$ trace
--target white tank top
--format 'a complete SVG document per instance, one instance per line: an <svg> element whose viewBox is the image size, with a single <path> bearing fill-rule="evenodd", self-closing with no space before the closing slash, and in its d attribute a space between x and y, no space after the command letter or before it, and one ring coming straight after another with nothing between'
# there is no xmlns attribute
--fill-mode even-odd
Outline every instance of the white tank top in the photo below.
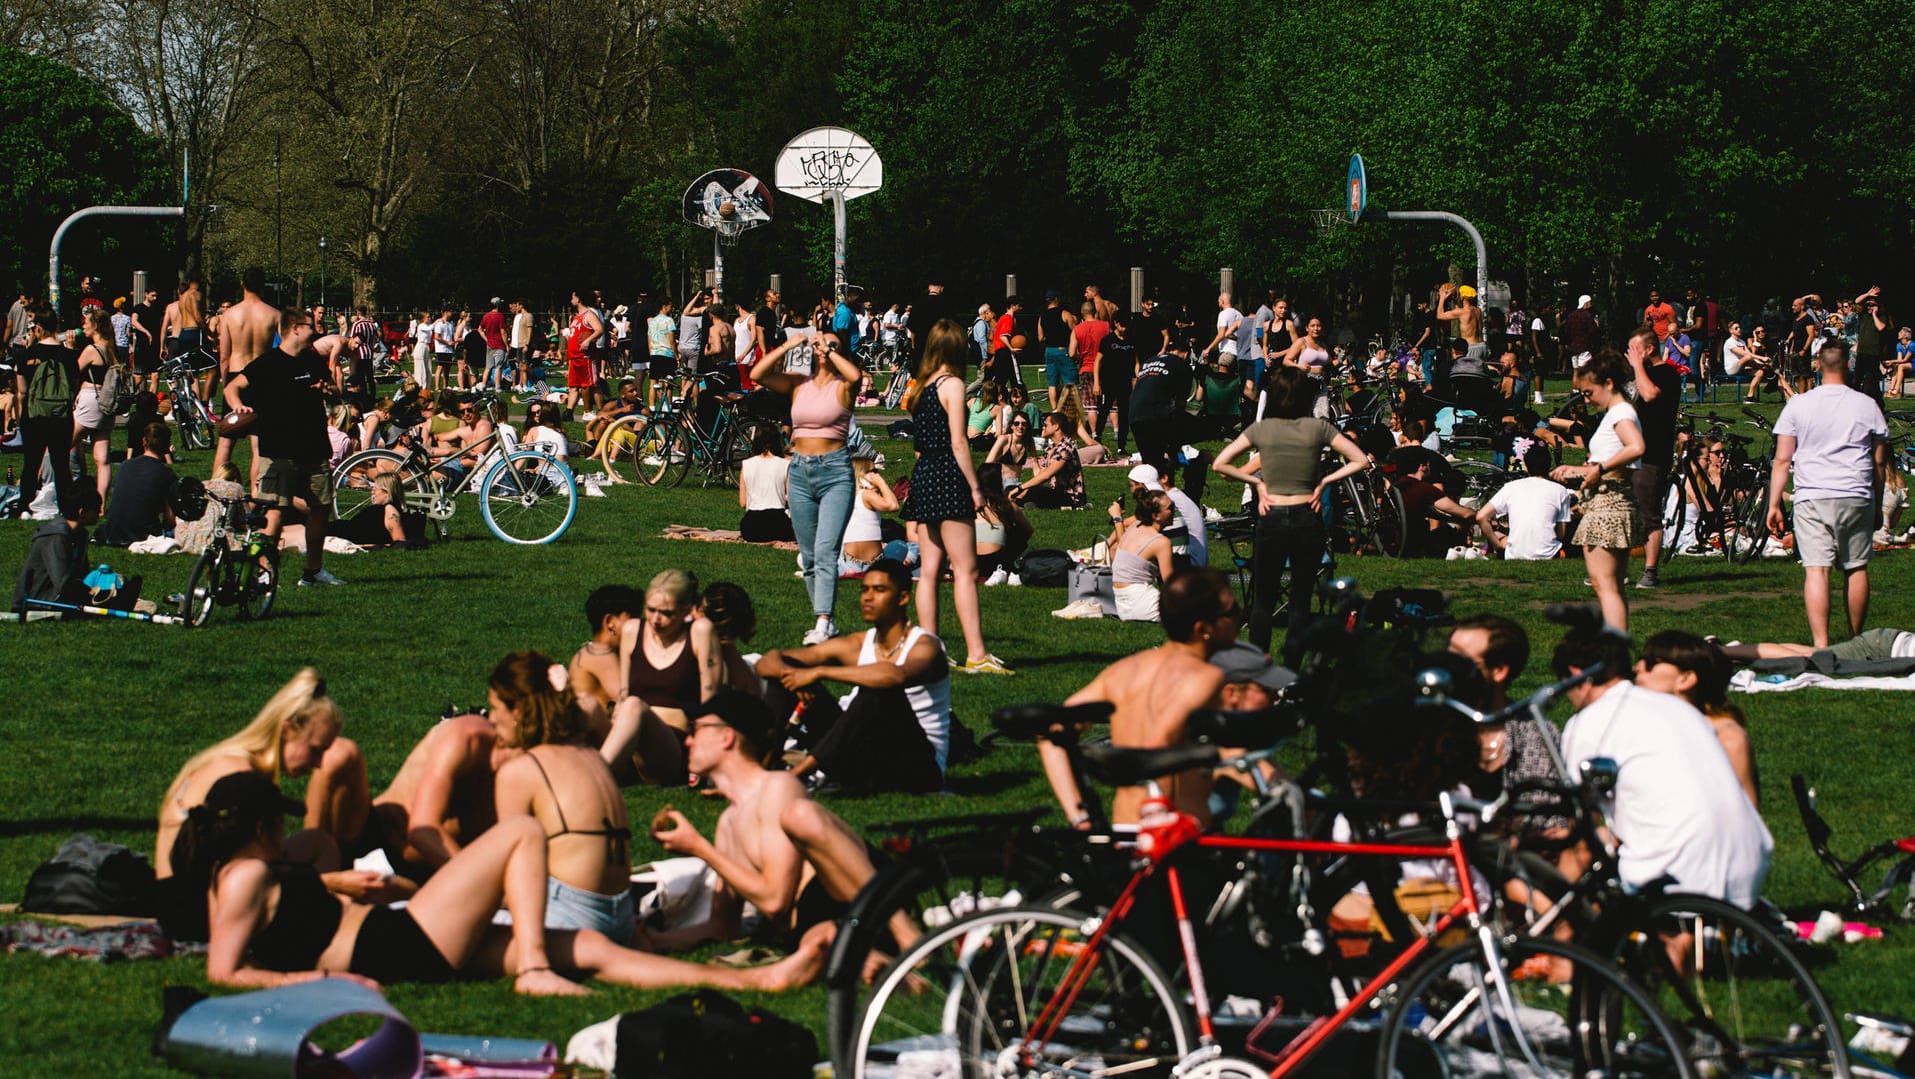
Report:
<svg viewBox="0 0 1915 1079"><path fill-rule="evenodd" d="M866 505L862 491L853 500L851 513L841 540L845 543L860 542L877 542L882 540L881 518L877 512Z"/></svg>
<svg viewBox="0 0 1915 1079"><path fill-rule="evenodd" d="M907 699L921 728L934 749L940 771L945 771L950 743L950 680L946 664L941 661L934 665L933 681L925 685L903 687ZM903 666L908 655L921 638L932 636L920 626L912 626L891 661L896 665ZM871 629L866 632L858 657L858 665L870 665L879 662L875 641L877 630ZM855 689L840 702L847 709L859 692Z"/></svg>
<svg viewBox="0 0 1915 1079"><path fill-rule="evenodd" d="M741 363L751 360L755 347L749 315L733 322L734 334L735 359Z"/></svg>

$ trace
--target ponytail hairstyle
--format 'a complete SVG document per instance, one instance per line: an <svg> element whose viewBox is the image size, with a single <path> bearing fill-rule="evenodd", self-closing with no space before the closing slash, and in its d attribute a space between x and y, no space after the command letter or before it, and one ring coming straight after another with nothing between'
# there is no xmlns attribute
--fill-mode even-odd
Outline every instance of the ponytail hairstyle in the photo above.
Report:
<svg viewBox="0 0 1915 1079"><path fill-rule="evenodd" d="M238 852L256 841L271 836L275 841L283 828L283 816L304 809L301 804L283 795L272 781L257 772L239 772L221 778L208 790L205 802L188 810L169 854L176 878L189 889L185 894L198 897L206 892L220 866L233 859Z"/></svg>
<svg viewBox="0 0 1915 1079"><path fill-rule="evenodd" d="M729 582L715 582L704 591L700 603L706 618L710 621L717 636L723 641L748 642L754 634L757 626L754 606L748 592L742 586Z"/></svg>
<svg viewBox="0 0 1915 1079"><path fill-rule="evenodd" d="M556 689L552 683L553 661L542 652L522 651L507 655L492 669L487 686L516 717L513 745L524 750L541 745L583 745L588 737L587 723L572 691Z"/></svg>
<svg viewBox="0 0 1915 1079"><path fill-rule="evenodd" d="M907 412L914 411L925 388L935 375L942 370L962 380L966 375L972 344L964 329L951 319L939 319L929 330L915 381L905 394L903 406Z"/></svg>
<svg viewBox="0 0 1915 1079"><path fill-rule="evenodd" d="M239 753L246 755L253 770L277 782L282 775L281 750L284 733L301 734L317 723L332 723L336 731L344 722L343 710L327 695L325 682L312 667L302 669L271 698L248 725L237 733L192 757L180 770L167 790L165 801L171 803L188 777L214 758Z"/></svg>

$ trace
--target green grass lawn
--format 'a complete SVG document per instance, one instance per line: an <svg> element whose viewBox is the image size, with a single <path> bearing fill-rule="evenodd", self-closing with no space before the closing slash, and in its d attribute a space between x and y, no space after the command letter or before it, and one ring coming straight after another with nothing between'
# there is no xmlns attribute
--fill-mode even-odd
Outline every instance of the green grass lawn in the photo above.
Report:
<svg viewBox="0 0 1915 1079"><path fill-rule="evenodd" d="M29 872L76 830L149 851L161 791L187 756L242 726L286 678L305 663L320 668L381 786L444 706L481 703L490 666L507 651L535 647L563 659L586 637L582 598L602 582L641 583L668 566L746 585L759 607L758 649L796 643L811 616L789 552L658 538L667 523L736 527L735 491L621 488L582 502L572 531L552 546L519 549L492 540L471 500L463 500L448 541L422 553L383 552L327 559L347 588L284 591L271 619L250 625L225 607L200 631L104 620L0 626L0 839L0 901L18 901ZM1805 692L1743 698L1764 779L1764 814L1778 842L1769 895L1788 907L1838 898L1803 839L1786 784L1791 771L1809 774L1846 848L1915 830L1903 719L1912 701L1894 693ZM176 960L114 966L0 955L0 1055L17 1075L166 1074L146 1053L163 983L205 984L203 962ZM981 731L992 708L1023 700L1059 700L1111 660L1161 640L1155 627L1053 620L1062 590L996 588L983 593L986 640L1018 673L1012 678L957 677L952 696L960 718ZM1782 562L1745 567L1679 558L1664 570L1660 591L1631 594L1636 638L1673 626L1740 639L1805 639L1798 566ZM1459 612L1500 611L1526 624L1543 658L1557 636L1541 615L1546 603L1587 597L1580 560L1518 565L1343 559L1339 567L1367 589L1410 584L1449 590ZM565 1039L584 1025L663 997L607 986L594 1000L522 1001L505 982L390 989L390 998L424 1030ZM829 804L854 824L1044 805L1049 800L1031 749L1014 745L954 771L946 796L835 798ZM1883 941L1843 948L1822 979L1837 1008L1915 1013L1912 935L1896 929ZM1876 563L1871 625L1915 626L1915 560L1895 552ZM144 574L149 597L183 588L191 558L106 555L123 572ZM1034 512L1040 546L1087 545L1104 522L1091 513ZM706 800L634 787L626 793L633 821L647 821L668 798L708 829L717 809ZM822 1030L821 989L760 1002ZM0 573L15 573L33 524L0 522ZM1094 507L1122 493L1123 469L1089 470ZM908 469L908 445L882 443L896 476ZM855 594L840 595L840 622L856 623ZM1540 685L1544 659L1535 660L1522 686ZM1213 487L1207 502L1228 509L1224 488ZM185 466L203 472L211 455L200 453ZM635 858L655 856L639 838Z"/></svg>

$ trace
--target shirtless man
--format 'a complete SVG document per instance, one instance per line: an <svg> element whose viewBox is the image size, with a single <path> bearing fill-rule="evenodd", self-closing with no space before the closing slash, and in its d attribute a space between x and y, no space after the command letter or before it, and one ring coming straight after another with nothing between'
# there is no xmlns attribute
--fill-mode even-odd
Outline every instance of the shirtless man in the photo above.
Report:
<svg viewBox="0 0 1915 1079"><path fill-rule="evenodd" d="M1118 311L1118 304L1102 296L1100 287L1094 284L1086 286L1084 290L1084 300L1092 304L1095 309L1095 317L1107 322L1113 319Z"/></svg>
<svg viewBox="0 0 1915 1079"><path fill-rule="evenodd" d="M373 802L365 831L347 847L347 854L353 857L383 848L405 875L423 879L496 821L494 777L498 767L518 752L499 745L496 728L486 716L467 714L441 720L412 749L394 780Z"/></svg>
<svg viewBox="0 0 1915 1079"><path fill-rule="evenodd" d="M661 951L739 935L744 904L748 902L777 933L794 941L813 925L834 920L875 874L863 841L841 818L811 800L791 773L766 770L759 761L777 737L774 716L760 698L724 688L696 711L686 741L690 772L707 779L728 802L709 841L678 811L667 807L654 822L653 837L670 853L701 858L719 875L708 921L648 936L653 947ZM899 914L891 928L903 946L918 936L908 919Z"/></svg>
<svg viewBox="0 0 1915 1079"><path fill-rule="evenodd" d="M468 400L458 404L459 426L436 437L430 456L439 463L436 467L447 474L454 486L463 480L467 472L477 467L479 461L478 444L494 433L493 421L483 413L476 402Z"/></svg>
<svg viewBox="0 0 1915 1079"><path fill-rule="evenodd" d="M653 578L645 591L643 618L628 619L621 628L617 668L617 702L601 752L623 781L633 774L654 785L679 786L685 781L684 733L689 730L689 712L715 693L725 678L725 662L711 621L695 617L699 597L696 579L681 570L664 570Z"/></svg>
<svg viewBox="0 0 1915 1079"><path fill-rule="evenodd" d="M618 653L624 625L643 610L643 598L630 586L612 584L599 587L586 598L585 612L593 634L571 658L567 671L567 685L573 692L600 742L609 731L611 710L617 702L616 694L621 681Z"/></svg>
<svg viewBox="0 0 1915 1079"><path fill-rule="evenodd" d="M1115 708L1110 720L1111 743L1122 747L1165 748L1185 743L1187 718L1192 710L1220 706L1226 674L1209 661L1212 655L1236 641L1243 614L1229 580L1216 569L1194 567L1176 574L1162 590L1160 610L1166 643L1115 662L1064 703L1110 702ZM1063 748L1041 740L1038 750L1052 788L1073 827L1088 828L1091 819ZM1174 807L1207 824L1210 818L1208 796L1212 785L1209 771L1201 768L1161 778L1157 782ZM1146 793L1143 787L1129 786L1116 789L1109 818L1115 824L1135 824Z"/></svg>
<svg viewBox="0 0 1915 1079"><path fill-rule="evenodd" d="M1460 287L1446 281L1439 288L1437 319L1456 322L1456 334L1469 344L1469 355L1474 358L1482 356L1485 348L1483 333L1483 313L1476 301L1476 289L1468 284ZM1459 298L1455 307L1449 303L1453 295Z"/></svg>
<svg viewBox="0 0 1915 1079"><path fill-rule="evenodd" d="M162 360L175 353L184 354L197 349L205 343L205 322L200 282L197 277L188 277L179 287L175 301L168 304L162 316L161 327ZM212 393L213 380L218 372L209 369L202 377L200 395L203 400L213 400Z"/></svg>
<svg viewBox="0 0 1915 1079"><path fill-rule="evenodd" d="M242 373L247 366L272 346L279 324L279 311L260 297L263 288L263 270L255 266L246 268L242 277L243 300L221 316L222 331L218 339L219 371L222 380L229 380ZM218 477L229 463L234 439L222 435L217 442L211 474ZM258 459L257 446L254 442L254 461ZM168 318L172 318L172 308L168 308Z"/></svg>

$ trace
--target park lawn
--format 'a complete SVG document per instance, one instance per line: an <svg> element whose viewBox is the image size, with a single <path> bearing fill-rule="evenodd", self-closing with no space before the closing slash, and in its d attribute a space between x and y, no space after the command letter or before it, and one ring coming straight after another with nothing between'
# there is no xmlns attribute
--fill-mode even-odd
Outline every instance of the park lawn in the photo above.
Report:
<svg viewBox="0 0 1915 1079"><path fill-rule="evenodd" d="M738 515L735 491L689 487L671 492L619 486L602 499L583 499L571 532L549 547L517 548L493 540L468 499L451 524L452 539L423 553L381 552L327 559L349 586L326 590L286 589L271 619L250 625L224 607L199 631L117 621L0 625L0 879L0 902L17 902L30 871L76 830L149 851L157 800L186 757L240 727L299 665L317 665L347 713L346 733L363 745L377 786L389 779L410 746L447 706L482 703L489 666L508 651L534 647L563 660L586 636L581 601L599 583L642 583L667 566L746 585L759 606L758 649L794 643L811 621L791 553L739 545L662 540L658 531L672 522L732 528ZM1809 775L1845 849L1915 830L1899 694L1807 692L1743 697L1763 777L1764 813L1778 844L1768 895L1788 907L1834 901L1836 889L1809 852L1786 787L1791 771ZM19 1075L168 1075L146 1052L165 983L205 984L202 961L172 960L113 965L0 955L1 1054ZM1064 605L1063 590L995 588L983 592L987 643L1019 673L1009 678L954 676L954 710L979 733L993 708L1016 701L1061 699L1113 658L1157 643L1155 627L1056 621L1047 612ZM1631 592L1636 639L1675 626L1749 640L1803 638L1799 568L1785 561L1736 569L1719 560L1674 559L1656 593ZM1541 617L1547 603L1588 597L1580 561L1514 565L1343 558L1338 566L1367 590L1393 585L1437 586L1453 594L1458 612L1501 611L1524 623L1537 647L1522 688L1540 685L1556 630ZM668 996L605 986L593 1000L523 1001L503 982L434 987L392 986L391 1000L424 1030L565 1039L581 1026ZM947 795L828 799L853 825L1046 805L1049 797L1029 746L1007 746L954 770ZM1915 1013L1914 936L1893 929L1884 941L1847 947L1821 977L1837 1009ZM1871 625L1915 626L1915 559L1896 551L1877 562ZM1034 512L1039 546L1084 547L1103 527L1103 512ZM184 586L191 558L108 553L117 569L146 575L146 595L158 597ZM626 793L633 821L645 822L668 800L709 830L718 806L687 794L633 788ZM822 1032L822 989L759 1001ZM34 524L0 521L0 572L12 574ZM1123 469L1088 470L1093 507L1122 494ZM885 441L894 477L908 470L908 445ZM855 593L840 590L840 623L856 624ZM202 471L208 456L195 453L186 467ZM1206 501L1228 509L1221 486ZM955 637L947 590L943 619ZM640 838L634 857L657 854Z"/></svg>

